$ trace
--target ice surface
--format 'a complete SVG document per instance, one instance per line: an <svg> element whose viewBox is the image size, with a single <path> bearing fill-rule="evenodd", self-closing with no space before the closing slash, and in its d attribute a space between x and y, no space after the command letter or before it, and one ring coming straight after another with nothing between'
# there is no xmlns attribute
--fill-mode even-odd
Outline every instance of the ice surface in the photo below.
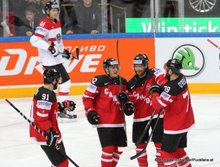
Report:
<svg viewBox="0 0 220 167"><path fill-rule="evenodd" d="M192 100L196 122L195 127L188 133L188 148L186 149L188 154L192 160L192 166L199 167L216 167L220 166L220 95L192 95ZM46 156L39 146L29 139L28 123L3 99L0 99L0 167L50 167L50 163ZM77 121L66 123L60 123L60 128L62 132L64 142L68 156L72 158L80 167L100 167L100 161L101 149L97 133L95 128L92 128L85 118L83 107L81 100L81 96L72 96L72 98L77 104L76 113L78 117ZM135 153L134 148L131 142L131 137L132 117L127 117L127 130L129 147L124 152L119 160L118 167L138 167L136 160L130 160L130 157ZM20 98L16 99L10 99L11 102L25 114L29 117L29 113L31 105L31 98ZM151 142L147 148L148 154L149 167L156 167L156 164L154 160L155 152L154 146ZM211 162L201 160L211 159ZM71 163L69 166L73 166Z"/></svg>

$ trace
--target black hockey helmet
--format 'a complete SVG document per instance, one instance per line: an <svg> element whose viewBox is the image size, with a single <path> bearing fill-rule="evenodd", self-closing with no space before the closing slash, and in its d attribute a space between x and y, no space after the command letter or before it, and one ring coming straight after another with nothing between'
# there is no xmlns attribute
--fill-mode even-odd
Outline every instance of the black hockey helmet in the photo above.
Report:
<svg viewBox="0 0 220 167"><path fill-rule="evenodd" d="M46 69L43 74L44 79L44 83L47 84L51 84L54 80L55 79L59 80L61 76L59 72L55 69L51 68L52 69Z"/></svg>
<svg viewBox="0 0 220 167"><path fill-rule="evenodd" d="M133 60L133 64L134 66L137 65L142 65L146 67L147 68L148 68L148 64L149 60L147 55L145 54L137 54Z"/></svg>
<svg viewBox="0 0 220 167"><path fill-rule="evenodd" d="M119 67L118 61L117 61L113 58L108 58L103 61L103 66L104 70L111 66L117 66L118 69Z"/></svg>
<svg viewBox="0 0 220 167"><path fill-rule="evenodd" d="M48 15L50 10L53 9L58 9L59 11L59 5L56 1L52 1L47 3L46 4L44 9L46 14Z"/></svg>
<svg viewBox="0 0 220 167"><path fill-rule="evenodd" d="M182 61L177 59L169 59L165 65L167 68L172 70L174 74L180 74L180 69L182 69Z"/></svg>

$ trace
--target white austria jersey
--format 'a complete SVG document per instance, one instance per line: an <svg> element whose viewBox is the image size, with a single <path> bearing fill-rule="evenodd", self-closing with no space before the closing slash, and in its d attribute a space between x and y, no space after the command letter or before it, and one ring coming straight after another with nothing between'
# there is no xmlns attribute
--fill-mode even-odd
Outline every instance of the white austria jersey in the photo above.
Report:
<svg viewBox="0 0 220 167"><path fill-rule="evenodd" d="M43 18L43 19L39 21L38 25L36 28L35 33L30 39L31 45L38 48L39 60L40 63L45 66L50 66L60 64L64 62L65 60L60 53L57 57L55 57L52 55L48 49L52 41L55 45L58 48L59 52L63 53L64 47L62 38L61 27L60 21L57 20L56 23L47 17L48 18Z"/></svg>

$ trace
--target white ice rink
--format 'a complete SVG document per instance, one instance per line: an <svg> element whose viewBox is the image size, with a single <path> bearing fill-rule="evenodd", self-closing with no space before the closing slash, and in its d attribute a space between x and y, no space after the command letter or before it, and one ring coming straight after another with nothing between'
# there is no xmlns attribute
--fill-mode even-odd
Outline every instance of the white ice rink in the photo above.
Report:
<svg viewBox="0 0 220 167"><path fill-rule="evenodd" d="M192 100L196 122L196 126L188 133L188 145L187 152L191 159L192 166L199 167L220 167L220 95L192 95ZM28 123L3 99L0 99L0 167L50 167L50 163L46 156L39 146L29 139ZM68 156L72 158L80 167L100 167L100 158L101 150L96 130L90 126L85 117L83 107L81 100L81 96L73 96L72 98L77 104L76 112L78 116L77 122L65 123L60 123L60 128L62 132L64 142ZM127 130L129 147L122 155L118 165L120 167L138 167L136 160L130 160L130 158L135 152L133 149L131 142L131 133L132 117L127 118ZM31 103L31 98L26 98L24 99L8 99L19 109L28 116L29 114ZM150 167L157 167L154 158L155 150L151 142L148 148L149 164ZM69 167L73 166L71 163Z"/></svg>

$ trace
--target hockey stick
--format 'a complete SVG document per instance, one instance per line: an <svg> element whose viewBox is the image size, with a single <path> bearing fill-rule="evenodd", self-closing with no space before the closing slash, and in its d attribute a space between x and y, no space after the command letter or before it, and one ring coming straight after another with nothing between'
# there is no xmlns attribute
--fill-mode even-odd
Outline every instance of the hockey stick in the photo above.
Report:
<svg viewBox="0 0 220 167"><path fill-rule="evenodd" d="M78 61L79 59L79 48L77 47L75 51L76 51L76 57L75 57Z"/></svg>
<svg viewBox="0 0 220 167"><path fill-rule="evenodd" d="M47 137L44 133L40 128L35 125L37 124L35 124L23 114L20 110L7 99L4 100L11 105L25 120L29 122L28 123L32 126L33 126L34 129L38 131L37 132L41 134L43 137L47 139ZM79 167L68 155L60 150L57 149L58 152L59 150L60 154L61 154L71 162L75 167Z"/></svg>
<svg viewBox="0 0 220 167"><path fill-rule="evenodd" d="M70 60L75 59L79 60L79 48L77 48L75 49L76 55L75 57L71 52L70 55ZM60 52L58 53L61 54L64 58L68 57L66 56L67 54Z"/></svg>
<svg viewBox="0 0 220 167"><path fill-rule="evenodd" d="M140 145L142 141L150 127L152 121L157 111L158 110L154 110L154 111L151 116L147 123L147 124L144 129L142 133L135 144L136 146Z"/></svg>
<svg viewBox="0 0 220 167"><path fill-rule="evenodd" d="M220 46L215 43L209 39L206 40L215 47L219 49L220 49Z"/></svg>
<svg viewBox="0 0 220 167"><path fill-rule="evenodd" d="M139 152L135 155L129 158L132 160L139 157L140 155L144 153L152 137L155 130L161 114L162 113L162 109L161 109L158 114L157 119L156 117L156 122L148 138L146 142L146 146Z"/></svg>
<svg viewBox="0 0 220 167"><path fill-rule="evenodd" d="M117 38L116 44L116 48L117 58L119 66L119 71L120 73L121 68L120 64L119 51L119 42ZM122 82L120 74L119 72L119 79L120 88L120 92L122 92L123 91Z"/></svg>

